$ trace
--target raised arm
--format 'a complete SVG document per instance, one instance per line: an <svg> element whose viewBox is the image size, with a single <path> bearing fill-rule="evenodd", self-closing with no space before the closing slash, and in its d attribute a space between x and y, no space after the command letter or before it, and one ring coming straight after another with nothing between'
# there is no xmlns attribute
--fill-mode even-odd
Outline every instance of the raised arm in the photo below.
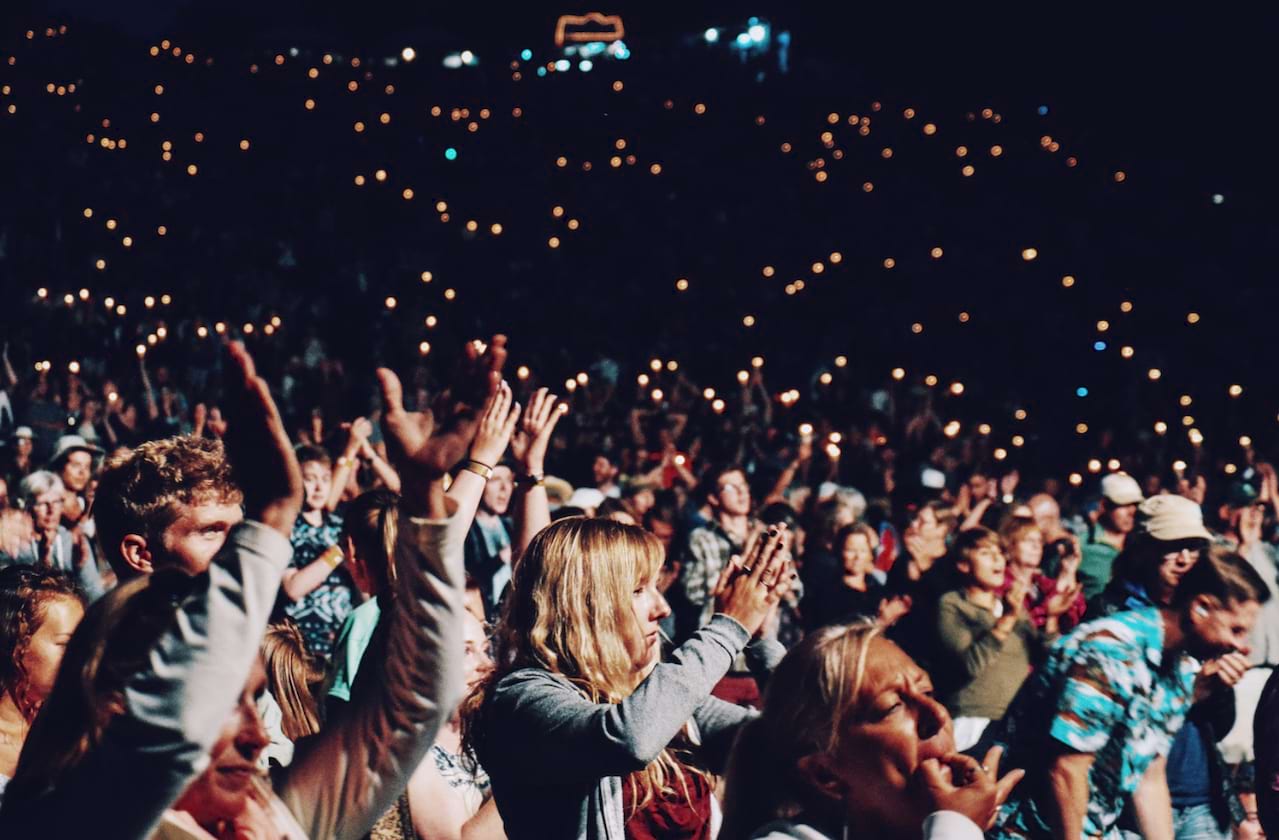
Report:
<svg viewBox="0 0 1279 840"><path fill-rule="evenodd" d="M367 418L358 417L347 426L347 441L343 451L334 464L330 493L324 509L332 512L340 502L352 472L355 468L362 445L372 432L372 425Z"/></svg>
<svg viewBox="0 0 1279 840"><path fill-rule="evenodd" d="M126 677L119 711L79 765L65 774L47 796L42 783L24 794L24 768L21 759L5 805L15 804L0 814L0 837L75 836L149 837L162 814L208 764L210 750L250 672L275 599L282 571L292 554L287 536L303 500L300 470L271 397L243 346L231 344L232 373L227 387L237 410L226 446L237 482L244 493L248 520L233 529L207 571L190 579L170 571L151 586L167 588L177 601L170 619L138 671ZM26 744L28 753L42 750L39 723ZM101 824L102 814L110 814L109 830Z"/></svg>
<svg viewBox="0 0 1279 840"><path fill-rule="evenodd" d="M477 462L476 466L458 471L446 494L457 503L455 522L465 531L473 520L487 484L483 468L491 469L499 463L506 450L520 415L519 404L513 402L513 396L508 384L504 380L486 403L469 450L469 461Z"/></svg>
<svg viewBox="0 0 1279 840"><path fill-rule="evenodd" d="M567 404L557 403L556 396L541 388L534 394L519 430L511 439L511 448L521 472L517 477L516 536L513 552L514 563L518 560L535 535L551 523L549 502L544 484L545 455L558 420L567 410Z"/></svg>
<svg viewBox="0 0 1279 840"><path fill-rule="evenodd" d="M464 528L453 527L450 514L457 505L445 496L443 476L462 457L475 434L475 413L467 400L488 398L497 387L505 354L505 337L497 336L483 356L472 346L470 360L478 370L479 386L459 389L450 415L405 411L399 379L390 370L378 370L384 397L386 439L404 486L400 529L395 550L397 599L383 619L389 621L385 659L368 665L380 671L352 700L347 715L301 746L279 795L311 837L361 837L403 790L464 691L462 605Z"/></svg>

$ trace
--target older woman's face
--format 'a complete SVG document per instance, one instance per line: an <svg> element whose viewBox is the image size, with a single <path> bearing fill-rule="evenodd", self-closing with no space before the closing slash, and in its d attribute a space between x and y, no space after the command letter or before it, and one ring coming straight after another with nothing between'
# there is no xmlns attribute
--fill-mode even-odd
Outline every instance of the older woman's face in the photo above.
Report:
<svg viewBox="0 0 1279 840"><path fill-rule="evenodd" d="M260 659L255 661L246 684L210 752L210 764L203 774L190 784L174 807L187 812L206 829L222 821L233 820L242 813L253 790L254 779L258 776L257 761L260 754L269 744L270 740L256 707L256 700L266 689L266 675Z"/></svg>
<svg viewBox="0 0 1279 840"><path fill-rule="evenodd" d="M64 497L64 490L60 487L55 487L33 498L31 510L36 530L42 533L50 533L56 530L60 522L63 511Z"/></svg>
<svg viewBox="0 0 1279 840"><path fill-rule="evenodd" d="M828 770L836 777L847 813L859 821L892 829L893 833L918 834L920 815L911 800L912 777L923 760L946 757L955 751L951 719L945 708L933 698L931 678L905 653L888 640L876 638L871 643L863 686L864 706L856 719L849 722L835 754L829 757Z"/></svg>

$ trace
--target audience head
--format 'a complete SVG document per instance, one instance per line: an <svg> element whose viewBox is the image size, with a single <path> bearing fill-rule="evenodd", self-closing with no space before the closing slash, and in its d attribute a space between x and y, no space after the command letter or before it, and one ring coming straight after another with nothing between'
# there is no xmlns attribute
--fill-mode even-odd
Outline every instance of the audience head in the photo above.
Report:
<svg viewBox="0 0 1279 840"><path fill-rule="evenodd" d="M0 696L7 695L27 720L31 721L52 689L67 644L84 614L84 599L72 581L62 574L22 565L13 565L0 570Z"/></svg>
<svg viewBox="0 0 1279 840"><path fill-rule="evenodd" d="M620 466L612 455L603 451L596 453L592 463L592 475L593 485L598 488L610 485L615 482L619 473Z"/></svg>
<svg viewBox="0 0 1279 840"><path fill-rule="evenodd" d="M65 487L61 479L54 473L43 469L28 474L20 483L19 492L24 508L30 513L36 534L50 534L58 530L64 507Z"/></svg>
<svg viewBox="0 0 1279 840"><path fill-rule="evenodd" d="M501 516L507 513L514 488L514 474L509 465L499 464L494 467L491 475L487 481L480 501L480 509L487 514Z"/></svg>
<svg viewBox="0 0 1279 840"><path fill-rule="evenodd" d="M340 543L346 557L347 569L359 589L367 595L393 597L395 578L394 550L398 532L399 514L399 496L386 490L380 489L366 492L355 499L347 508L344 514Z"/></svg>
<svg viewBox="0 0 1279 840"><path fill-rule="evenodd" d="M297 624L288 617L268 627L261 646L261 654L267 689L275 699L282 713L281 726L284 736L294 741L319 732L321 722L315 692L324 679L324 670L310 654Z"/></svg>
<svg viewBox="0 0 1279 840"><path fill-rule="evenodd" d="M95 499L94 513L101 545L116 575L123 581L167 567L175 567L194 575L205 571L225 541L230 530L244 518L241 506L243 495L234 483L221 441L184 436L151 441L125 453L112 456L104 466Z"/></svg>
<svg viewBox="0 0 1279 840"><path fill-rule="evenodd" d="M1104 527L1111 532L1126 535L1134 529L1137 507L1143 500L1140 487L1132 477L1122 473L1111 473L1101 480L1101 520Z"/></svg>
<svg viewBox="0 0 1279 840"><path fill-rule="evenodd" d="M90 445L81 435L64 435L58 440L49 463L49 469L58 474L67 490L77 494L84 492L92 478L94 461L101 451L98 447Z"/></svg>
<svg viewBox="0 0 1279 840"><path fill-rule="evenodd" d="M969 586L992 592L1004 586L1006 562L998 535L982 526L959 531L953 546L956 570L963 576Z"/></svg>
<svg viewBox="0 0 1279 840"><path fill-rule="evenodd" d="M788 653L769 680L761 715L739 735L730 763L722 838L739 840L772 819L803 815L835 828L846 822L870 837L916 838L926 811L916 799L912 780L922 761L948 756L955 751L951 720L945 708L933 698L929 675L896 645L882 637L876 624L828 626L809 635Z"/></svg>
<svg viewBox="0 0 1279 840"><path fill-rule="evenodd" d="M1211 537L1203 523L1202 511L1198 504L1182 496L1166 494L1147 498L1139 507L1133 531L1122 553L1115 559L1112 586L1133 585L1140 587L1155 602L1168 603L1183 577L1194 567L1208 547Z"/></svg>
<svg viewBox="0 0 1279 840"><path fill-rule="evenodd" d="M854 523L845 526L837 532L834 542L835 552L842 562L844 574L850 576L866 576L874 569L875 555L879 541L877 532L866 523Z"/></svg>
<svg viewBox="0 0 1279 840"><path fill-rule="evenodd" d="M1016 568L1028 571L1037 571L1043 562L1044 548L1044 533L1035 520L1012 519L1004 527L1000 535L1001 548L1008 562Z"/></svg>
<svg viewBox="0 0 1279 840"><path fill-rule="evenodd" d="M321 447L313 445L303 445L295 449L302 475L305 493L304 498L304 509L308 511L320 511L326 509L332 489L333 472L331 459L327 452Z"/></svg>
<svg viewBox="0 0 1279 840"><path fill-rule="evenodd" d="M1061 513L1059 504L1054 497L1046 493L1040 493L1031 497L1028 501L1033 517L1045 540L1054 539L1061 535L1063 529L1061 521Z"/></svg>
<svg viewBox="0 0 1279 840"><path fill-rule="evenodd" d="M1222 549L1214 549L1206 552L1180 580L1173 595L1171 605L1180 614L1184 636L1183 648L1202 662L1232 652L1250 654L1250 637L1261 606L1269 599L1270 593L1266 583L1252 566L1238 554Z"/></svg>
<svg viewBox="0 0 1279 840"><path fill-rule="evenodd" d="M720 465L709 470L704 477L702 487L703 496L715 515L738 517L750 515L752 508L751 489L744 470L739 465Z"/></svg>

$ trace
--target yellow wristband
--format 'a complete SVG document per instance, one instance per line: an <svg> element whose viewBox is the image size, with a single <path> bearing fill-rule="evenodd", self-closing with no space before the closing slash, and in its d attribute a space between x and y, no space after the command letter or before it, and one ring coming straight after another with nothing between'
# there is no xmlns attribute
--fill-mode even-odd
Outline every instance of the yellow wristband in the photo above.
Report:
<svg viewBox="0 0 1279 840"><path fill-rule="evenodd" d="M325 550L318 559L322 560L329 566L330 570L335 570L345 559L341 548L335 545Z"/></svg>
<svg viewBox="0 0 1279 840"><path fill-rule="evenodd" d="M493 476L493 467L473 459L467 459L464 463L462 469L475 473L487 481Z"/></svg>

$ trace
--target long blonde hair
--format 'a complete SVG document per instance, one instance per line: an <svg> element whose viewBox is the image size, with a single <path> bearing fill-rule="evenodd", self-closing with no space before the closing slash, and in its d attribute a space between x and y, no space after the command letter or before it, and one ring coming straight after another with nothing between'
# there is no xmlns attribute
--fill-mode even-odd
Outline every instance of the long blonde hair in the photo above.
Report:
<svg viewBox="0 0 1279 840"><path fill-rule="evenodd" d="M657 538L638 527L606 519L571 517L553 523L535 536L516 567L496 635L496 669L477 689L467 722L468 741L483 728L483 699L504 675L525 667L541 668L569 679L592 703L618 703L630 696L642 681L625 641L637 631L632 605L633 590L653 580L663 565L665 552ZM660 794L682 793L688 799L686 771L705 775L678 762L673 748L668 746L656 760L629 777L634 811L645 806Z"/></svg>
<svg viewBox="0 0 1279 840"><path fill-rule="evenodd" d="M324 679L324 672L309 653L297 624L292 619L286 618L269 626L261 644L261 652L269 690L279 705L282 715L281 728L286 737L294 741L319 732L322 726L315 691Z"/></svg>
<svg viewBox="0 0 1279 840"><path fill-rule="evenodd" d="M774 819L792 817L804 811L820 813L830 809L830 803L817 794L798 772L799 761L809 755L835 752L850 722L861 712L868 699L863 691L871 643L881 630L873 621L852 624L829 626L812 633L788 653L770 677L761 715L746 725L739 734L729 760L721 840L743 840L762 825Z"/></svg>

